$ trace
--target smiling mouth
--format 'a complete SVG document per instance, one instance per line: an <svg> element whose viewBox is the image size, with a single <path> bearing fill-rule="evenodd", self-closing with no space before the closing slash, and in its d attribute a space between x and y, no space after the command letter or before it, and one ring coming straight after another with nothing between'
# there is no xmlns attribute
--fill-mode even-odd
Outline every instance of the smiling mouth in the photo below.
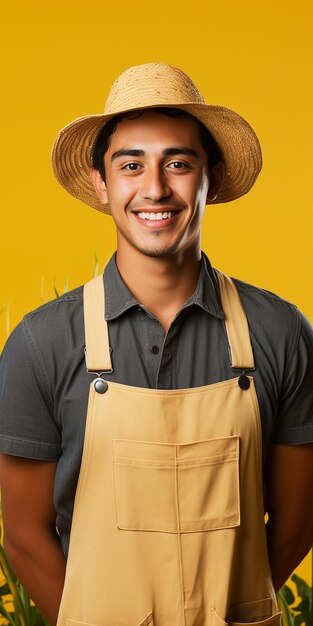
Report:
<svg viewBox="0 0 313 626"><path fill-rule="evenodd" d="M181 211L181 209L171 209L165 205L163 208L159 207L154 210L134 210L133 213L136 218L138 222L147 226L166 226L172 223Z"/></svg>
<svg viewBox="0 0 313 626"><path fill-rule="evenodd" d="M140 218L146 220L156 221L160 221L174 217L178 212L179 211L174 211L152 212L147 212L141 211L143 212L137 212L136 215Z"/></svg>

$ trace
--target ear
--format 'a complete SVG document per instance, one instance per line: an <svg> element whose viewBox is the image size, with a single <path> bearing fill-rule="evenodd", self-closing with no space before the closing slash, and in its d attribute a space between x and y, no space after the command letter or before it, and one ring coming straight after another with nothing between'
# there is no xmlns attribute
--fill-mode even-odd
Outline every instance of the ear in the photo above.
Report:
<svg viewBox="0 0 313 626"><path fill-rule="evenodd" d="M225 173L225 166L223 161L219 161L212 169L210 173L210 183L208 192L207 197L207 202L208 204L216 199L219 190L221 186L224 179Z"/></svg>
<svg viewBox="0 0 313 626"><path fill-rule="evenodd" d="M108 204L108 200L107 191L106 185L102 178L100 173L97 169L93 168L90 171L90 178L92 182L95 189L96 194L102 205L103 204Z"/></svg>

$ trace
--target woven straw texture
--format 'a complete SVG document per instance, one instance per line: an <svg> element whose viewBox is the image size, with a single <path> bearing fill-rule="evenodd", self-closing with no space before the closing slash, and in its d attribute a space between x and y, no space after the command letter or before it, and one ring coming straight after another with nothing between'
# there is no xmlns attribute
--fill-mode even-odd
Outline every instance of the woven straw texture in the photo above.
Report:
<svg viewBox="0 0 313 626"><path fill-rule="evenodd" d="M121 74L114 83L108 97L103 114L86 116L76 119L61 130L56 139L52 154L52 166L57 179L68 192L90 206L105 213L110 214L108 205L101 204L96 195L90 177L93 149L100 130L113 116L128 111L161 106L170 106L184 110L194 116L206 126L215 138L222 152L226 171L225 178L217 196L212 203L221 203L233 200L247 193L253 185L262 167L262 157L259 142L253 130L246 120L232 110L219 106L207 105L192 80L180 69L164 64L149 63L130 68Z"/></svg>

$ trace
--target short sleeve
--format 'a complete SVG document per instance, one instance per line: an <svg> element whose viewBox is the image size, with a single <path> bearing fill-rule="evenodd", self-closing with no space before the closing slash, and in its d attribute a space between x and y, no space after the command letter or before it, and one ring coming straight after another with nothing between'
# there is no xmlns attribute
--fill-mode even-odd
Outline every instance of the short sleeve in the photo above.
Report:
<svg viewBox="0 0 313 626"><path fill-rule="evenodd" d="M272 443L281 444L297 444L313 442L313 328L309 321L301 312L297 310L298 320L298 327L296 341L286 368L284 383L281 391L276 426L273 433Z"/></svg>
<svg viewBox="0 0 313 626"><path fill-rule="evenodd" d="M53 399L49 395L47 381L47 374L44 370L39 351L34 338L30 334L24 318L14 329L7 340L0 358L0 452L28 458L46 460L57 460L60 455L60 433L53 415Z"/></svg>

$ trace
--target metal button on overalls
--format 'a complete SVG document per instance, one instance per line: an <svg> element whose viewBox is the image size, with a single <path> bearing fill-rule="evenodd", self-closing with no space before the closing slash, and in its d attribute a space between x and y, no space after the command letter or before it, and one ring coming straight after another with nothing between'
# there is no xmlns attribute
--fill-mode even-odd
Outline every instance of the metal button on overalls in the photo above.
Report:
<svg viewBox="0 0 313 626"><path fill-rule="evenodd" d="M108 382L99 377L94 382L94 388L98 393L102 394L106 392L108 388Z"/></svg>
<svg viewBox="0 0 313 626"><path fill-rule="evenodd" d="M246 624L279 626L281 620L269 568L263 508L261 423L253 377L241 373L255 368L247 320L236 287L230 278L218 272L232 367L239 371L245 380L238 377L210 385L187 389L159 390L134 387L107 381L106 393L98 393L92 382L90 387L83 454L75 501L65 582L57 626L218 626ZM107 324L104 318L104 290L102 274L84 286L84 308L87 372L102 373L111 369Z"/></svg>

